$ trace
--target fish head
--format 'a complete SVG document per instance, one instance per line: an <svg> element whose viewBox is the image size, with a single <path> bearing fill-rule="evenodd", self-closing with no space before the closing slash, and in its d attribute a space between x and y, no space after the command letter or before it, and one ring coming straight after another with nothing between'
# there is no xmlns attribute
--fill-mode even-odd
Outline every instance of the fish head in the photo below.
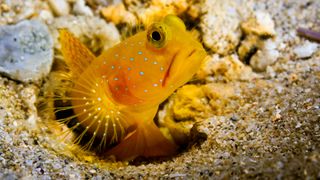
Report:
<svg viewBox="0 0 320 180"><path fill-rule="evenodd" d="M112 57L114 59L108 62L107 71L112 74L108 75L109 79L108 83L111 91L115 99L119 99L123 103L131 102L130 104L138 102L152 102L159 103L166 99L173 91L190 80L199 68L202 61L206 56L206 52L202 45L186 27L182 20L176 16L172 15L168 15L160 21L150 24L145 31L140 32L133 36L125 40L110 50L107 54L104 59Z"/></svg>

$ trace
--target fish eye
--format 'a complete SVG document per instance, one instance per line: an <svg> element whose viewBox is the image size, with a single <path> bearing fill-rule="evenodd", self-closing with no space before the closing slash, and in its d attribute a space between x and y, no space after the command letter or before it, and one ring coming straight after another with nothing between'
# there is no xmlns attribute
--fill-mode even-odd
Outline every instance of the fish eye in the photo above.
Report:
<svg viewBox="0 0 320 180"><path fill-rule="evenodd" d="M151 34L153 40L156 41L160 41L161 39L161 34L157 31L153 31Z"/></svg>
<svg viewBox="0 0 320 180"><path fill-rule="evenodd" d="M165 25L158 23L156 23L152 25L147 32L147 38L149 43L153 46L157 48L161 48L165 46L167 38L167 31Z"/></svg>

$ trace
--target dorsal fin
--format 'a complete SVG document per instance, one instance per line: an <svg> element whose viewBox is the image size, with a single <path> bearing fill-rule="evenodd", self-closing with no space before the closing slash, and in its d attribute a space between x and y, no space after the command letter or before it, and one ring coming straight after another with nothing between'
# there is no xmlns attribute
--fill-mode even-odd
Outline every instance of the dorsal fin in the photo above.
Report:
<svg viewBox="0 0 320 180"><path fill-rule="evenodd" d="M61 46L61 50L63 57L64 57L66 62L74 76L75 77L76 77L82 73L95 58L95 57L87 47L83 44L68 31L65 29L60 29L59 31L59 35Z"/></svg>

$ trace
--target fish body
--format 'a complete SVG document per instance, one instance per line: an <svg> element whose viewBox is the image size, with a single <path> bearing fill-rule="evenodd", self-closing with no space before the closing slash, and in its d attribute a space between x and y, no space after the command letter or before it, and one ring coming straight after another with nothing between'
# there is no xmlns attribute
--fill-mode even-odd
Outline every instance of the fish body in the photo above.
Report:
<svg viewBox="0 0 320 180"><path fill-rule="evenodd" d="M68 90L74 113L77 118L77 126L81 126L84 130L80 136L86 133L92 134L88 145L90 146L97 140L100 147L107 150L102 152L102 156L113 155L120 160L129 160L139 156L165 156L174 154L177 149L176 145L165 137L154 123L153 119L160 104L179 87L186 83L198 70L202 60L206 57L206 53L201 44L187 31L183 22L177 16L167 15L162 21L151 24L146 30L126 39L117 45L105 51L100 56L96 57L78 40L65 30L60 30L61 51L72 74L73 86Z"/></svg>

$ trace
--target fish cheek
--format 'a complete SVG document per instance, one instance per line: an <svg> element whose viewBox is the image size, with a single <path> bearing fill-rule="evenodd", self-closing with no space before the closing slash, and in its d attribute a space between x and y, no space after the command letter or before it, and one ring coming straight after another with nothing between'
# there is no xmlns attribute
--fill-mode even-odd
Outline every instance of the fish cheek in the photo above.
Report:
<svg viewBox="0 0 320 180"><path fill-rule="evenodd" d="M131 105L138 104L142 100L137 97L133 95L128 87L125 76L126 75L122 72L120 72L120 73L112 75L109 77L107 82L108 84L108 86L107 86L114 100L118 103L125 105Z"/></svg>

